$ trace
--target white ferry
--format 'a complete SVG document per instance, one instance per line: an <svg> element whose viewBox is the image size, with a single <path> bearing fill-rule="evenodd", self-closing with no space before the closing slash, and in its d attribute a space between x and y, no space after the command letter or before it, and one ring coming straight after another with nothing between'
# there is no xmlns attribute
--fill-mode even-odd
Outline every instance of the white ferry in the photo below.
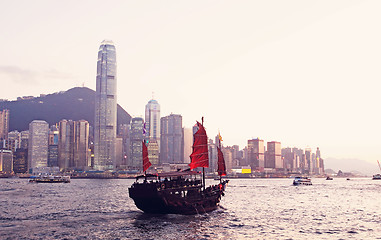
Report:
<svg viewBox="0 0 381 240"><path fill-rule="evenodd" d="M30 183L70 183L70 176L66 176L48 175L41 175L37 176L31 176L29 180Z"/></svg>
<svg viewBox="0 0 381 240"><path fill-rule="evenodd" d="M311 179L307 177L295 177L294 182L293 180L293 185L312 185Z"/></svg>

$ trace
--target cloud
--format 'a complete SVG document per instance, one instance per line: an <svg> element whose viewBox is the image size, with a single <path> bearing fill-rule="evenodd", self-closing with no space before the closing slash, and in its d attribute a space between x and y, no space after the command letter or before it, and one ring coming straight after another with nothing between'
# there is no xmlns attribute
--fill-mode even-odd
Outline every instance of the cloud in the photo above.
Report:
<svg viewBox="0 0 381 240"><path fill-rule="evenodd" d="M19 67L15 66L0 66L0 79L5 80L4 82L9 81L16 83L23 84L36 84L37 82L36 77L38 74L37 72L26 69L23 69Z"/></svg>
<svg viewBox="0 0 381 240"><path fill-rule="evenodd" d="M55 69L51 69L43 71L37 71L26 69L21 68L17 66L0 66L0 80L3 82L8 82L10 81L17 84L38 85L47 82L51 83L60 80L74 78L69 74L60 72Z"/></svg>

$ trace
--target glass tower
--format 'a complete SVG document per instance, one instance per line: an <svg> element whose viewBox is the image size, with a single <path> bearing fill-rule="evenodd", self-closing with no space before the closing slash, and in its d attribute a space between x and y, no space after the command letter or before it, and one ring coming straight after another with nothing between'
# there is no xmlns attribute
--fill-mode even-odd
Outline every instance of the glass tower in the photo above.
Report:
<svg viewBox="0 0 381 240"><path fill-rule="evenodd" d="M112 41L103 40L99 49L97 65L96 88L95 111L94 134L94 168L97 170L113 170L115 167L115 154L117 114L117 100L116 91L117 87L116 68L116 52L115 47Z"/></svg>

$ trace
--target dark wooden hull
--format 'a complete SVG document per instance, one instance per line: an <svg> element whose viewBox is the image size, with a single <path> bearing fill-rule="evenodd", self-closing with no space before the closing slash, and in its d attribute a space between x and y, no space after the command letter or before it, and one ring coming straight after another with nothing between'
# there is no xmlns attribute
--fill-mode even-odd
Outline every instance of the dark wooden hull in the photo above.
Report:
<svg viewBox="0 0 381 240"><path fill-rule="evenodd" d="M224 194L225 182L221 187L217 185L209 187L203 191L198 187L193 187L177 189L163 189L154 185L146 184L146 186L142 185L133 187L129 188L129 194L138 208L146 213L159 214L179 214L188 215L201 214L213 211L218 208L221 198Z"/></svg>

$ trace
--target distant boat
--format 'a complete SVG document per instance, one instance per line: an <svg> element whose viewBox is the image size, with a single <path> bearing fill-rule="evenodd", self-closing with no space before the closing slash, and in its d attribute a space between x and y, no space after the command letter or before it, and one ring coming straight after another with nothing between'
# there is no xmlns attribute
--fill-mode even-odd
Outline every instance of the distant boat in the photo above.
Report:
<svg viewBox="0 0 381 240"><path fill-rule="evenodd" d="M70 183L70 176L51 175L40 175L38 176L31 176L29 180L30 183Z"/></svg>
<svg viewBox="0 0 381 240"><path fill-rule="evenodd" d="M151 164L148 159L147 148L143 141L143 169L144 175L136 177L136 181L129 189L129 196L134 200L135 204L138 208L146 213L163 214L180 214L187 215L200 214L216 210L221 199L224 195L225 187L229 180L219 181L221 183L205 187L205 178L204 167L209 167L208 146L208 139L203 124L197 122L198 130L194 135L193 151L191 157L190 169L164 173L151 174L147 174L146 171ZM224 168L221 164L221 170L219 166L218 175L222 176L227 175ZM192 170L198 167L203 167L202 179L200 179L202 173ZM220 155L223 153L219 151L219 165L224 159L220 160ZM139 182L139 179L144 179L143 182Z"/></svg>
<svg viewBox="0 0 381 240"><path fill-rule="evenodd" d="M333 178L329 176L327 176L326 180L333 180Z"/></svg>
<svg viewBox="0 0 381 240"><path fill-rule="evenodd" d="M311 179L307 177L304 177L299 176L295 177L295 178L293 182L293 185L312 185Z"/></svg>
<svg viewBox="0 0 381 240"><path fill-rule="evenodd" d="M377 174L373 175L372 179L375 180L381 180L381 174ZM381 167L379 161L377 160L380 170L381 172Z"/></svg>

